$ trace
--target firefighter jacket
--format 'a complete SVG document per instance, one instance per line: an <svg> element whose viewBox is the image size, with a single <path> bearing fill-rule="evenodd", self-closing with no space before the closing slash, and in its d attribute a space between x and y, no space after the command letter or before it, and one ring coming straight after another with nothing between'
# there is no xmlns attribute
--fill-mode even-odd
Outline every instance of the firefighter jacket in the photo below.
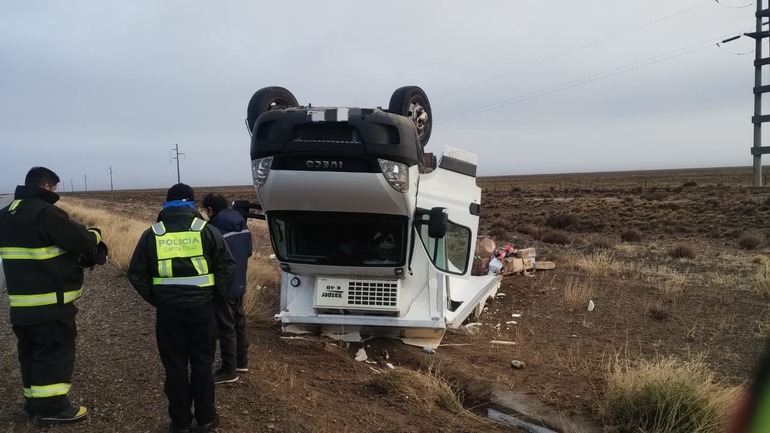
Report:
<svg viewBox="0 0 770 433"><path fill-rule="evenodd" d="M12 204L0 210L0 253L8 291L11 323L15 325L30 325L50 322L56 320L73 318L78 311L72 302L82 295L83 269L76 264L79 254L92 251L101 240L99 229L90 229L70 219L65 211L53 205L60 197L55 193L39 187L17 186Z"/></svg>
<svg viewBox="0 0 770 433"><path fill-rule="evenodd" d="M230 299L235 299L245 294L246 278L248 259L252 254L252 238L246 222L241 214L237 211L230 208L226 208L217 213L210 218L209 224L217 228L222 234L233 256L236 265L233 277L227 291L227 297Z"/></svg>
<svg viewBox="0 0 770 433"><path fill-rule="evenodd" d="M235 266L232 256L221 234L215 228L207 226L206 222L194 208L186 207L167 207L160 212L157 223L144 232L139 240L128 268L127 275L132 285L145 300L156 307L168 306L181 308L199 306L213 301L215 295L224 297Z"/></svg>

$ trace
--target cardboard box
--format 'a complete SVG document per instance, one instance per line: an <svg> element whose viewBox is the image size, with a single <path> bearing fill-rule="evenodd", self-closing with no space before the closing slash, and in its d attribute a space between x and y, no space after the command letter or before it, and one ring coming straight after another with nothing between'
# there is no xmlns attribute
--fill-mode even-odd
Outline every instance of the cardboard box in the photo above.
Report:
<svg viewBox="0 0 770 433"><path fill-rule="evenodd" d="M471 275L477 275L475 276L483 275L487 275L489 270L490 257L483 258L479 257L475 257L473 261L472 266Z"/></svg>
<svg viewBox="0 0 770 433"><path fill-rule="evenodd" d="M535 259L533 258L521 259L523 258L506 258L504 264L503 273L517 273L526 270L533 269L535 266Z"/></svg>
<svg viewBox="0 0 770 433"><path fill-rule="evenodd" d="M536 253L535 248L527 248L525 249L519 249L516 254L517 258L521 258L523 259L530 258L534 259L536 255Z"/></svg>

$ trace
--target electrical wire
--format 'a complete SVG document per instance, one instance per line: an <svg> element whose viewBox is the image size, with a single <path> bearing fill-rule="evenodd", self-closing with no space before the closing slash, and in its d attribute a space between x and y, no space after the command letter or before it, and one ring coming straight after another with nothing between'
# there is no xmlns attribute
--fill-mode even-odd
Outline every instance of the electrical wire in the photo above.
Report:
<svg viewBox="0 0 770 433"><path fill-rule="evenodd" d="M657 23L673 17L682 14L711 3L711 0L707 0L694 6L690 7L635 27L590 43L564 52L548 58L496 76L444 93L432 98L434 100L458 93L514 74L527 69L537 66L591 47Z"/></svg>
<svg viewBox="0 0 770 433"><path fill-rule="evenodd" d="M748 4L740 6L732 6L721 3L720 0L715 0L717 4L721 5L721 6L733 9L740 9L745 8L750 6L755 5L756 2L752 2Z"/></svg>
<svg viewBox="0 0 770 433"><path fill-rule="evenodd" d="M664 53L641 60L593 74L570 81L538 90L511 98L460 112L436 120L436 124L449 122L472 116L497 109L556 93L575 87L591 83L627 72L631 71L696 52L713 46L714 38Z"/></svg>

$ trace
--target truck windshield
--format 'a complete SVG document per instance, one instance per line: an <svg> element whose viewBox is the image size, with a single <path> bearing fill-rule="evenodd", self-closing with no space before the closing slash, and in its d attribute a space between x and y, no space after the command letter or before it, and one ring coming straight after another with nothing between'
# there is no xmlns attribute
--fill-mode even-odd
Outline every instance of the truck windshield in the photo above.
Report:
<svg viewBox="0 0 770 433"><path fill-rule="evenodd" d="M301 211L276 211L266 214L274 249L279 260L289 262L337 266L384 267L401 266L405 265L406 239L408 219L404 216L356 213Z"/></svg>

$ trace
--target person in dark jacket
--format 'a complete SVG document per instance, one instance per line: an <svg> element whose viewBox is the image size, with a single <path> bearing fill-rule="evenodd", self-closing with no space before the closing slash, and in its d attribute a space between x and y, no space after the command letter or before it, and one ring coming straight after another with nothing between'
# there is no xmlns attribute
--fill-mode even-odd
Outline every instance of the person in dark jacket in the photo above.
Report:
<svg viewBox="0 0 770 433"><path fill-rule="evenodd" d="M203 198L202 206L209 219L209 224L220 230L228 245L235 261L236 266L233 278L228 288L226 297L221 299L217 303L216 312L218 328L218 336L221 358L221 365L214 375L214 383L226 383L238 380L238 372L248 372L248 340L245 317L243 307L243 300L246 288L246 276L248 260L252 253L252 238L244 217L237 211L229 207L227 199L222 194L208 194Z"/></svg>
<svg viewBox="0 0 770 433"><path fill-rule="evenodd" d="M83 268L77 264L80 254L91 253L101 241L100 229L86 227L69 219L68 214L53 204L60 198L55 192L60 179L52 170L44 167L32 167L26 176L24 185L17 186L12 203L0 211L0 255L5 276L10 308L10 321L18 342L18 352L25 398L24 409L36 424L45 425L76 422L84 419L88 412L87 407L70 404L68 399L75 358L75 344L77 333L75 318L78 311L73 302L81 296L84 282Z"/></svg>
<svg viewBox="0 0 770 433"><path fill-rule="evenodd" d="M169 403L170 432L188 432L194 417L197 423L197 432L210 432L218 426L219 420L215 406L215 392L212 372L216 339L215 299L225 296L235 265L228 247L218 230L208 225L196 209L193 189L182 183L173 186L168 190L166 202L155 223L141 235L126 273L131 283L144 300L156 307L156 338L160 357L166 371L165 390ZM194 406L194 416L190 406Z"/></svg>

